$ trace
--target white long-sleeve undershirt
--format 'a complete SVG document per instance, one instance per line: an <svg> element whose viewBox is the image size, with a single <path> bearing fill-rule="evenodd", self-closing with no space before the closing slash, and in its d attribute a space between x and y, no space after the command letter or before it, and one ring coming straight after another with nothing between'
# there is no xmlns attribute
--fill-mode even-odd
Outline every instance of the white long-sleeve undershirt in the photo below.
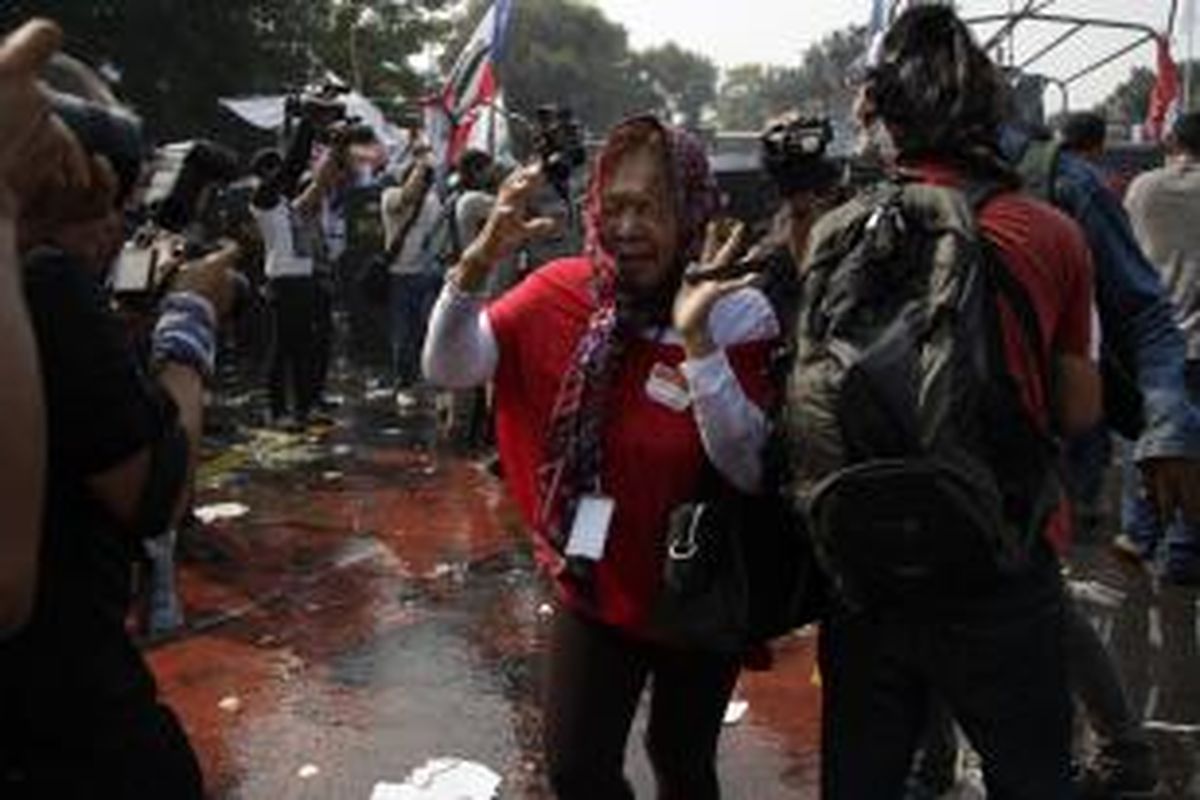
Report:
<svg viewBox="0 0 1200 800"><path fill-rule="evenodd" d="M728 480L744 492L755 492L762 486L762 451L769 431L765 413L747 397L724 351L732 345L775 338L780 329L766 296L754 289L745 289L720 299L709 316L710 334L718 349L703 358L686 360L680 368L688 382L691 404L704 448L712 464ZM424 372L429 381L444 388L459 389L481 385L493 378L499 359L499 346L481 298L464 293L450 279L439 296L432 313L422 359ZM663 341L682 344L677 335L671 332Z"/></svg>

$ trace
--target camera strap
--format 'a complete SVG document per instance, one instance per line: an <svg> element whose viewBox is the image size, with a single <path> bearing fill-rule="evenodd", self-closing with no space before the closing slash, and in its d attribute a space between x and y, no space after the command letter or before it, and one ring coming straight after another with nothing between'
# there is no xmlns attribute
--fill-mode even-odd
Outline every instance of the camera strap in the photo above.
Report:
<svg viewBox="0 0 1200 800"><path fill-rule="evenodd" d="M432 189L432 184L427 184L405 220L399 232L385 251L386 263L390 267L400 255L407 240L421 213L429 193Z"/></svg>

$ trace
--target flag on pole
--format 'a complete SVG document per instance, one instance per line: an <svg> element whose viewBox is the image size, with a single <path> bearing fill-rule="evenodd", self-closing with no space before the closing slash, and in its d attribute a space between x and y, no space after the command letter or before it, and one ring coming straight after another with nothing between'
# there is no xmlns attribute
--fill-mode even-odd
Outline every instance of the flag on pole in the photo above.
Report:
<svg viewBox="0 0 1200 800"><path fill-rule="evenodd" d="M1160 36L1157 41L1157 80L1151 95L1145 126L1146 134L1155 140L1163 140L1168 136L1181 112L1180 102L1181 83L1178 69L1171 55L1169 42L1165 36Z"/></svg>
<svg viewBox="0 0 1200 800"><path fill-rule="evenodd" d="M494 156L509 149L507 127L502 120L503 97L499 87L495 67L503 51L508 23L511 14L512 0L495 0L478 24L456 61L443 89L426 107L426 130L438 161L445 169L455 164L463 152L469 148L485 150Z"/></svg>
<svg viewBox="0 0 1200 800"><path fill-rule="evenodd" d="M888 11L884 0L872 0L871 14L868 26L868 48L866 56L866 67L876 66L879 60L883 40L888 24Z"/></svg>

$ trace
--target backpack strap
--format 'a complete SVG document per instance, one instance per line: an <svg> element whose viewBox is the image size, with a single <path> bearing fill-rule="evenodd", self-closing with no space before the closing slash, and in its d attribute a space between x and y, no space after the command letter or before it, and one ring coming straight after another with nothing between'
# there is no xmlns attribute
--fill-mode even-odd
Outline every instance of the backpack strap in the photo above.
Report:
<svg viewBox="0 0 1200 800"><path fill-rule="evenodd" d="M1006 265L997 247L980 233L979 238L989 281L998 298L1002 298L1016 317L1021 334L1037 368L1048 396L1052 396L1054 376L1046 357L1045 342L1036 311L1027 291ZM966 185L963 191L977 219L990 201L1008 189L997 182L980 182Z"/></svg>

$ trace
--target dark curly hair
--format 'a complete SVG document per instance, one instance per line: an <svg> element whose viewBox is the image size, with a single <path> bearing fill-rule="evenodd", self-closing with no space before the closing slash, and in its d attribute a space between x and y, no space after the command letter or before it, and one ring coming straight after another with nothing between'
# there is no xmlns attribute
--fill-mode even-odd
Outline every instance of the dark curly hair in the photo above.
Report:
<svg viewBox="0 0 1200 800"><path fill-rule="evenodd" d="M1001 73L975 41L968 27L950 8L942 6L917 6L903 13L889 29L883 40L878 64L867 75L866 91L876 114L886 124L902 157L933 155L959 161L970 170L1011 181L1016 177L997 152L998 127L1005 120L1009 91Z"/></svg>

